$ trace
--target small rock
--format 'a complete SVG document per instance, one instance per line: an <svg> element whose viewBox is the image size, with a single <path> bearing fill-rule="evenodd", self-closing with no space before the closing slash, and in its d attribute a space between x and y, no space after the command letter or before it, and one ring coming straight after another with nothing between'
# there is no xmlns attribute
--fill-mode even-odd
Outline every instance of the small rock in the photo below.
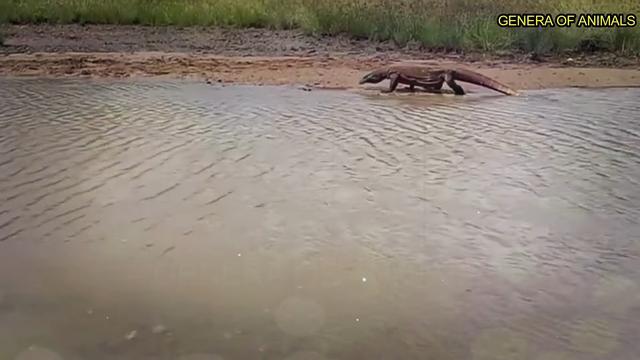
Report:
<svg viewBox="0 0 640 360"><path fill-rule="evenodd" d="M161 334L166 332L167 330L166 326L162 325L163 324L158 324L153 327L152 330L151 330L153 334Z"/></svg>
<svg viewBox="0 0 640 360"><path fill-rule="evenodd" d="M528 54L528 58L530 61L537 62L542 62L542 60L539 54L534 52Z"/></svg>
<svg viewBox="0 0 640 360"><path fill-rule="evenodd" d="M129 332L125 337L126 340L133 340L137 335L137 330L132 330L134 331Z"/></svg>

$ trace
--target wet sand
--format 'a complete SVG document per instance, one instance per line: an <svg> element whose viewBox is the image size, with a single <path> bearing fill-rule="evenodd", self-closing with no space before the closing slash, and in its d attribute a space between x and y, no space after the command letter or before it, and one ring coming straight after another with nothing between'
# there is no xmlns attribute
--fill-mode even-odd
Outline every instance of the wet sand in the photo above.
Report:
<svg viewBox="0 0 640 360"><path fill-rule="evenodd" d="M4 27L5 46L0 47L0 76L86 77L152 77L200 79L214 83L232 83L262 85L293 85L313 87L349 89L358 88L357 81L365 72L375 67L400 61L415 61L429 64L462 67L478 71L519 90L570 87L597 87L640 86L640 63L637 58L625 58L610 54L569 56L534 59L523 54L504 54L500 55L436 53L409 46L400 49L390 43L352 40L344 37L312 37L296 31L279 31L255 29L235 30L200 28L161 28L130 26L29 25Z"/></svg>

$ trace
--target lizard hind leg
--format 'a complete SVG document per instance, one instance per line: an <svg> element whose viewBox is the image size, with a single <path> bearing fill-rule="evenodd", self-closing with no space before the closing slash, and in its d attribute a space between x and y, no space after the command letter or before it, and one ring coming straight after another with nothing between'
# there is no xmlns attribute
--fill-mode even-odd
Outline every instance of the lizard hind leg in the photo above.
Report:
<svg viewBox="0 0 640 360"><path fill-rule="evenodd" d="M444 80L447 84L454 92L455 95L465 95L465 92L463 88L455 82L452 72L446 72L444 75Z"/></svg>
<svg viewBox="0 0 640 360"><path fill-rule="evenodd" d="M399 83L400 78L399 78L398 74L391 74L389 77L389 86L387 89L383 89L382 92L383 93L390 93L395 91Z"/></svg>

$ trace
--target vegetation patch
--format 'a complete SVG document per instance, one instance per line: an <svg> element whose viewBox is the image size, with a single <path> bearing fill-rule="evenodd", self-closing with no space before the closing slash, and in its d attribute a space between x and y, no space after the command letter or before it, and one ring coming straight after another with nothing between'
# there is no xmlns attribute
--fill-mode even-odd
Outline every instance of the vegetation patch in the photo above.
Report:
<svg viewBox="0 0 640 360"><path fill-rule="evenodd" d="M532 0L528 1L496 0L5 0L0 3L0 20L16 24L41 23L124 24L193 26L258 27L277 29L301 29L308 33L323 35L346 34L359 38L394 42L400 46L414 42L430 49L495 51L514 50L543 54L566 51L614 51L624 55L640 54L640 24L633 27L588 27L504 28L497 25L498 15L531 13L542 14L632 14L636 19L640 11L640 0L601 1L585 0Z"/></svg>

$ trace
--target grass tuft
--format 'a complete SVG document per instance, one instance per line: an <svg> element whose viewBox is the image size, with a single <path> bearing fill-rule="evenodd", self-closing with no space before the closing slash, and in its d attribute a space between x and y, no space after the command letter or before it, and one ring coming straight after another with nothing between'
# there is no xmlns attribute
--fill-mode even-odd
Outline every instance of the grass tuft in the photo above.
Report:
<svg viewBox="0 0 640 360"><path fill-rule="evenodd" d="M308 33L325 35L348 34L356 38L391 41L401 46L416 42L426 47L435 49L496 51L517 50L541 54L565 51L612 51L624 54L640 54L640 24L633 28L596 28L504 29L497 26L496 16L503 13L625 13L640 14L640 1L634 0L601 1L585 0L535 0L525 1L497 0L5 0L0 2L0 22L21 23L139 24L144 25L170 25L187 26L194 25L236 27L261 27L279 29L301 29Z"/></svg>

